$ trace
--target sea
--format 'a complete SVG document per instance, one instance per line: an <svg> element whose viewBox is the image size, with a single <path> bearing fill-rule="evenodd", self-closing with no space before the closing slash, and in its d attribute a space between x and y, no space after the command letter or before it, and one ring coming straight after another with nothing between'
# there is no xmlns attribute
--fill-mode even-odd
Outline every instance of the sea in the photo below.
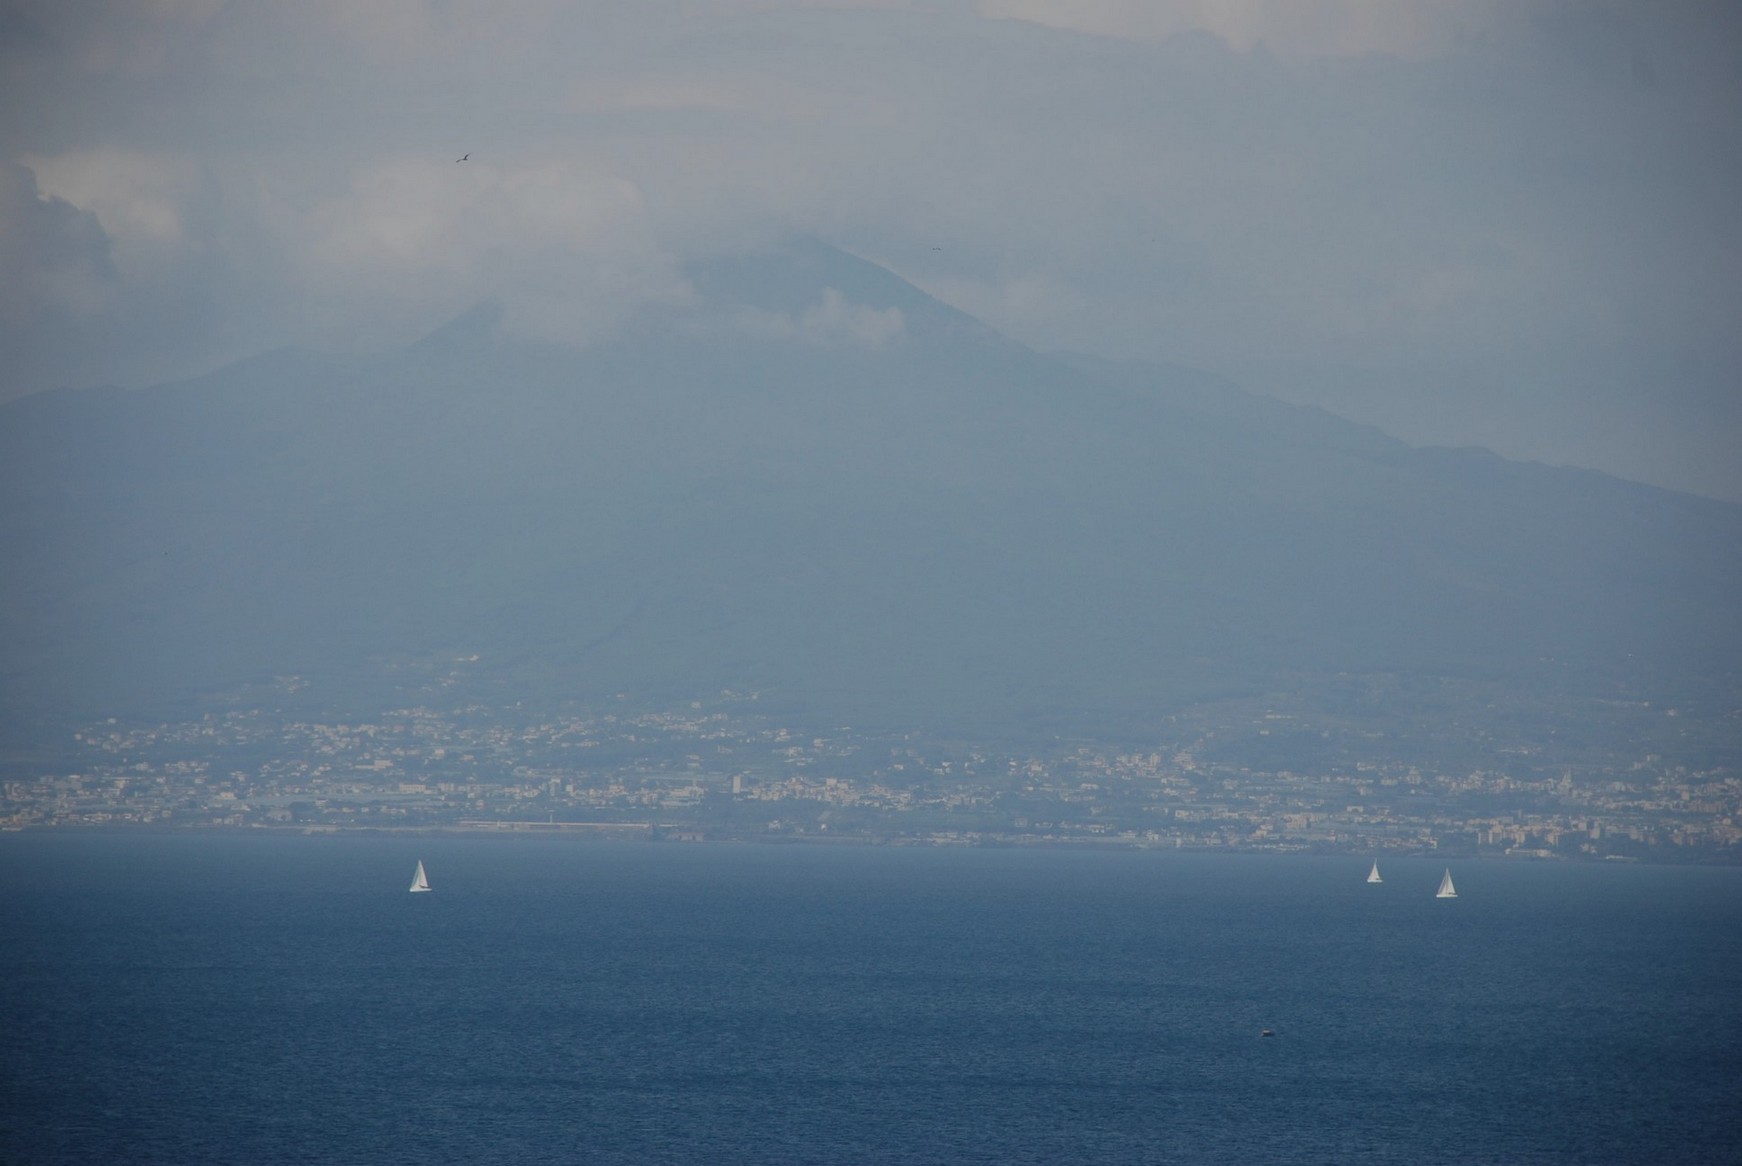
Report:
<svg viewBox="0 0 1742 1166"><path fill-rule="evenodd" d="M1742 1161L1742 868L1453 861L1458 898L1435 899L1444 860L1381 857L1382 884L1365 882L1371 858L1132 851L635 843L463 836L33 833L0 835L0 1161L10 1164L879 1163L1717 1163ZM420 859L434 890L406 893Z"/></svg>

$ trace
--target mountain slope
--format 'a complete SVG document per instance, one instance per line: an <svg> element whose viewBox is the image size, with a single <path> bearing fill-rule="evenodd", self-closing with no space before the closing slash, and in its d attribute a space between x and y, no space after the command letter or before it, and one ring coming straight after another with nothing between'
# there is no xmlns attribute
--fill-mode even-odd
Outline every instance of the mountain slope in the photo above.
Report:
<svg viewBox="0 0 1742 1166"><path fill-rule="evenodd" d="M474 696L548 701L623 693L654 701L753 687L784 708L834 722L997 731L1127 731L1188 702L1356 671L1502 677L1515 684L1697 688L1742 660L1742 622L1729 590L1742 564L1742 509L1581 472L1510 463L1476 451L1418 450L1324 414L1247 396L1199 375L1034 354L874 266L817 243L694 269L695 304L647 313L612 343L584 350L512 339L488 305L410 349L364 360L276 352L189 383L139 391L54 392L0 406L5 575L0 627L0 698L11 728L58 716L161 714L296 674L312 698L367 707L404 702L431 662L476 654Z"/></svg>

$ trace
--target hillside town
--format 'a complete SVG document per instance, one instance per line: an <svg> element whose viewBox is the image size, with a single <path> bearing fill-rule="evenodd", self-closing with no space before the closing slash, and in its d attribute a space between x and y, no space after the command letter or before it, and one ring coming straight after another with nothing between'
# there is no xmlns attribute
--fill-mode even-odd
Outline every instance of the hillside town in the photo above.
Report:
<svg viewBox="0 0 1742 1166"><path fill-rule="evenodd" d="M1596 766L1519 762L1490 768L1436 766L1374 753L1296 769L1259 767L1229 755L1226 740L1301 729L1297 714L1257 711L1251 724L1189 725L1186 739L1142 749L1057 740L1017 753L974 743L836 729L804 732L757 712L755 695L725 693L719 701L660 711L578 711L542 717L483 707L407 707L365 720L293 719L259 710L234 710L185 722L130 726L107 720L80 728L58 761L11 762L0 790L0 828L469 831L686 841L796 840L939 845L1065 845L1368 853L1438 853L1564 859L1730 862L1742 859L1742 776L1727 768L1696 769L1649 754Z"/></svg>

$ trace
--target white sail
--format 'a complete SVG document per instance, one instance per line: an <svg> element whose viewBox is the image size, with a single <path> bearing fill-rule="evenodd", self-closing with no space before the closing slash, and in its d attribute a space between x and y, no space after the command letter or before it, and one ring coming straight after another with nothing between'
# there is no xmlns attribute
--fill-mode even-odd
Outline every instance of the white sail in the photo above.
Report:
<svg viewBox="0 0 1742 1166"><path fill-rule="evenodd" d="M1380 883L1383 881L1380 875L1376 859L1372 866L1370 873L1365 881L1371 884Z"/></svg>
<svg viewBox="0 0 1742 1166"><path fill-rule="evenodd" d="M431 890L423 864L419 859L409 890L414 893L419 892L427 892Z"/></svg>
<svg viewBox="0 0 1742 1166"><path fill-rule="evenodd" d="M1457 894L1448 868L1445 872L1436 894L1436 898L1456 898Z"/></svg>

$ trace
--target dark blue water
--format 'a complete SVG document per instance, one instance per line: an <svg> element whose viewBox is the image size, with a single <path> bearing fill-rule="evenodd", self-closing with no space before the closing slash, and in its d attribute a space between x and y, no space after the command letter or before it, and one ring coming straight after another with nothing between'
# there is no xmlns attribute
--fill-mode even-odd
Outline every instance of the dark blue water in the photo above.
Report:
<svg viewBox="0 0 1742 1166"><path fill-rule="evenodd" d="M1389 861L1382 886L1365 885L1365 860L1148 854L678 846L455 839L23 835L0 838L0 1160L10 1163L1089 1163L1712 1163L1742 1159L1742 870L1472 863L1456 868L1460 899L1433 900L1440 864ZM405 893L419 856L437 890Z"/></svg>

